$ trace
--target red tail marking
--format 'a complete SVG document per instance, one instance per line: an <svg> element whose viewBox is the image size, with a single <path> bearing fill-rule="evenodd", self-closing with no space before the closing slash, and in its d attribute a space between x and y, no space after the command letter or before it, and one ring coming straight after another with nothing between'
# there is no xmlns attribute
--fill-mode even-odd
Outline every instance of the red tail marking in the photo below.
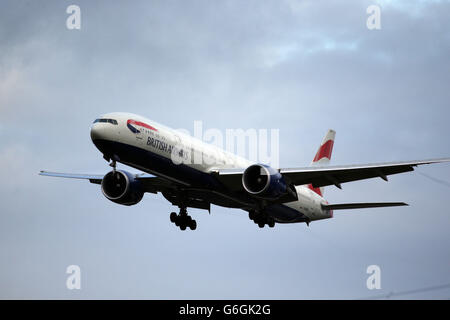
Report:
<svg viewBox="0 0 450 320"><path fill-rule="evenodd" d="M331 155L334 143L334 141L333 140L329 140L323 144L319 149L313 161L314 162L316 162L325 157L329 159L331 159Z"/></svg>

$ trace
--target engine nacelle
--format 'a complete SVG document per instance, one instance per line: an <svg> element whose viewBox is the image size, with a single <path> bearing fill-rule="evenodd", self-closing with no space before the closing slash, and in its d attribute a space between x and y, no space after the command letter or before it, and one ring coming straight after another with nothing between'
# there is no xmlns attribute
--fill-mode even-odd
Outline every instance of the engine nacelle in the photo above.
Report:
<svg viewBox="0 0 450 320"><path fill-rule="evenodd" d="M102 192L106 198L116 203L129 206L134 205L141 201L143 197L144 193L142 189L140 181L136 180L134 176L130 173L122 170L115 170L117 171L112 171L106 174L103 179L101 185Z"/></svg>
<svg viewBox="0 0 450 320"><path fill-rule="evenodd" d="M245 190L251 194L263 198L271 198L269 199L277 198L284 195L288 192L288 188L282 175L276 170L268 166L259 164L255 164L248 167L244 172L242 178L242 183Z"/></svg>

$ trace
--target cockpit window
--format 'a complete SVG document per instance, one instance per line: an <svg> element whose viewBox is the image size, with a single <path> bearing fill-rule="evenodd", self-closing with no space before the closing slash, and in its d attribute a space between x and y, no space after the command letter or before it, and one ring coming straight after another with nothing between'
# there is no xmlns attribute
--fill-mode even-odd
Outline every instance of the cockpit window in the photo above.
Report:
<svg viewBox="0 0 450 320"><path fill-rule="evenodd" d="M93 122L96 123L100 122L103 123L110 123L114 125L117 125L118 123L115 119L111 119L99 118L101 119L97 119Z"/></svg>

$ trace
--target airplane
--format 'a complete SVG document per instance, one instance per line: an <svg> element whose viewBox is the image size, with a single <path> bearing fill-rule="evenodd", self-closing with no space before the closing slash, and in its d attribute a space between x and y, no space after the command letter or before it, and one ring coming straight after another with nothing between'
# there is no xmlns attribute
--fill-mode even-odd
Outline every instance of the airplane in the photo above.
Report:
<svg viewBox="0 0 450 320"><path fill-rule="evenodd" d="M450 161L450 158L359 165L329 166L336 134L334 130L328 130L310 166L298 168L273 168L265 164L255 163L188 135L132 113L115 112L106 114L95 120L90 129L92 142L110 164L113 170L103 175L62 173L40 171L39 175L66 178L84 179L101 186L101 191L106 198L118 204L129 206L137 204L142 200L144 193L160 193L173 205L179 207L179 213L170 212L170 221L182 230L197 228L197 222L187 213L187 208L211 210L211 204L229 208L238 208L248 212L248 217L262 229L266 225L272 228L275 224L304 223L308 225L313 221L332 218L334 210L400 206L408 205L402 202L356 203L330 204L324 198L324 187L333 185L341 189L343 183L372 178L380 178L388 182L387 176L405 172L413 171L416 166ZM136 174L117 169L117 162L127 165L144 172ZM200 155L201 161L191 161L196 155Z"/></svg>

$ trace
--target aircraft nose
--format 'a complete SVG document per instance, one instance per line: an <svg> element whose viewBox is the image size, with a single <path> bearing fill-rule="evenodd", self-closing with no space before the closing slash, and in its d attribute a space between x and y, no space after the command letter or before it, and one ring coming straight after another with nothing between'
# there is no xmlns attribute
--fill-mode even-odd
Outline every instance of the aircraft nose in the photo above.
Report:
<svg viewBox="0 0 450 320"><path fill-rule="evenodd" d="M103 133L104 129L102 125L97 123L94 123L91 127L90 134L92 141L98 140L103 138Z"/></svg>

